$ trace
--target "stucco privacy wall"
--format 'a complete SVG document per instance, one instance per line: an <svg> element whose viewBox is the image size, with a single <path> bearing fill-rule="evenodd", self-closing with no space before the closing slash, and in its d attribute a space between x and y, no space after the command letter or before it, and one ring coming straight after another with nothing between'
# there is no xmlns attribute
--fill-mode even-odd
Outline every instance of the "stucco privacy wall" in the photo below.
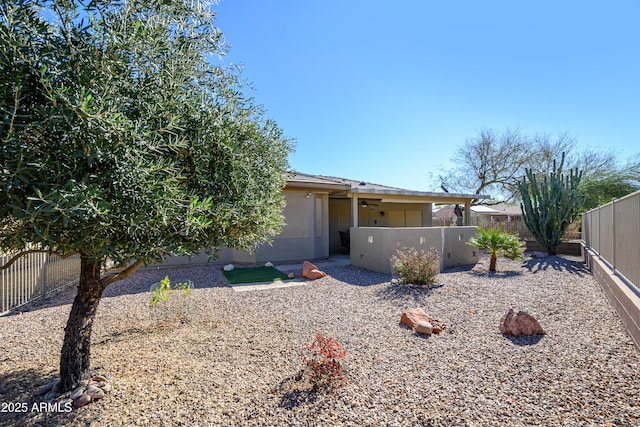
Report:
<svg viewBox="0 0 640 427"><path fill-rule="evenodd" d="M465 226L464 227L398 228L365 227L357 228L351 228L351 264L373 271L390 274L391 270L390 258L396 253L396 249L404 247L411 247L427 250L434 247L440 254L441 271L445 268L457 265L471 265L478 262L478 249L466 244L469 239L477 234L477 227Z"/></svg>
<svg viewBox="0 0 640 427"><path fill-rule="evenodd" d="M432 223L432 203L393 203L383 202L377 199L367 199L371 203L365 207L358 205L358 226L363 227L430 227ZM339 252L343 250L339 232L350 230L352 219L352 199L329 198L329 236L330 252Z"/></svg>
<svg viewBox="0 0 640 427"><path fill-rule="evenodd" d="M283 212L286 224L279 235L275 237L273 243L263 245L254 253L245 252L223 247L219 249L218 257L214 261L220 263L259 263L269 261L285 261L315 259L329 256L329 241L328 234L329 230L328 207L328 193L284 190L286 205ZM205 253L190 257L183 256L169 257L162 265L152 264L151 267L202 264L207 263L208 257Z"/></svg>

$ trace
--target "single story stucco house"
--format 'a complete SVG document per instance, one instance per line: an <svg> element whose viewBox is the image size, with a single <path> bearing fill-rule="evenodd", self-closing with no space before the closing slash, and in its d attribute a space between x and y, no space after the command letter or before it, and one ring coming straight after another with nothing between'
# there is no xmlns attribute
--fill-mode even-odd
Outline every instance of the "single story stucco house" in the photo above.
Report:
<svg viewBox="0 0 640 427"><path fill-rule="evenodd" d="M284 213L286 224L279 235L275 236L271 244L264 245L252 254L228 248L220 248L217 262L232 263L255 263L322 259L333 253L351 252L352 263L358 264L354 257L363 261L367 247L354 254L354 247L358 248L358 230L371 229L380 233L382 229L397 230L405 235L416 236L432 226L432 208L434 204L459 204L465 206L464 225L469 226L470 200L487 197L479 195L413 191L360 181L328 176L295 173L287 182L283 191L286 201ZM162 266L206 262L206 254L190 257L171 257ZM380 253L379 240L396 240L396 246L404 242L404 238L390 236L376 237L376 250ZM372 244L373 236L369 233L361 238ZM461 232L463 228L468 228L467 234L475 232L474 227L456 227ZM345 231L350 237L350 247L345 247ZM421 235L418 241L426 244L427 235ZM389 268L385 267L377 269L384 272ZM469 261L467 257L458 263ZM438 230L431 229L431 235Z"/></svg>

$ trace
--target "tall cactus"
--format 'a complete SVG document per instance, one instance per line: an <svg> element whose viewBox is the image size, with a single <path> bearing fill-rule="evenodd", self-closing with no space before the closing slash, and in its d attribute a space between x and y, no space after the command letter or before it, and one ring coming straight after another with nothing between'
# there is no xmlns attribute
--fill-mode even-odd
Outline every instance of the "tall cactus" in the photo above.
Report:
<svg viewBox="0 0 640 427"><path fill-rule="evenodd" d="M525 169L526 176L517 184L522 198L521 206L524 220L527 227L541 246L551 255L555 255L555 250L561 243L561 239L570 223L576 219L582 198L577 192L577 188L583 173L576 168L571 170L566 177L562 170L566 154L563 152L560 165L556 168L556 161L553 162L553 170L549 176L545 176L543 181L539 183L531 169Z"/></svg>

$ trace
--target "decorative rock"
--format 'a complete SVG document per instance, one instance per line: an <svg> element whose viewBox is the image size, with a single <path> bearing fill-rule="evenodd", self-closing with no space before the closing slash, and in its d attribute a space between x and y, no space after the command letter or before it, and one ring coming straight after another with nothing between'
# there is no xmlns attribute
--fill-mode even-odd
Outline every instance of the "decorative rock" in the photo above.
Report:
<svg viewBox="0 0 640 427"><path fill-rule="evenodd" d="M65 399L61 399L58 403L58 408L70 408L73 403L73 399L69 398L63 398Z"/></svg>
<svg viewBox="0 0 640 427"><path fill-rule="evenodd" d="M234 266L233 264L228 264L223 267L224 272L225 271L233 271L235 267Z"/></svg>
<svg viewBox="0 0 640 427"><path fill-rule="evenodd" d="M57 391L53 390L46 394L44 398L46 401L55 400L58 396L59 395Z"/></svg>
<svg viewBox="0 0 640 427"><path fill-rule="evenodd" d="M69 398L71 398L73 400L84 393L86 389L82 386L80 386L78 387L70 393Z"/></svg>
<svg viewBox="0 0 640 427"><path fill-rule="evenodd" d="M88 394L82 394L74 399L73 400L73 405L75 408L79 408L89 403L92 399L90 395Z"/></svg>
<svg viewBox="0 0 640 427"><path fill-rule="evenodd" d="M109 382L105 382L99 387L106 393L107 393L111 391L112 387L110 383Z"/></svg>
<svg viewBox="0 0 640 427"><path fill-rule="evenodd" d="M421 321L427 322L431 324L433 328L432 332L436 334L442 332L442 330L446 328L446 324L428 315L423 309L419 308L413 308L409 309L401 315L401 322L408 326L410 329L415 330L416 324Z"/></svg>
<svg viewBox="0 0 640 427"><path fill-rule="evenodd" d="M533 251L530 255L531 258L543 258L547 256L547 253L538 251Z"/></svg>
<svg viewBox="0 0 640 427"><path fill-rule="evenodd" d="M104 397L105 393L101 388L91 385L89 385L86 390L86 394L88 394L93 400L98 399Z"/></svg>
<svg viewBox="0 0 640 427"><path fill-rule="evenodd" d="M430 335L433 331L433 325L429 322L423 320L418 322L417 322L415 326L415 330L417 333Z"/></svg>
<svg viewBox="0 0 640 427"><path fill-rule="evenodd" d="M391 284L399 284L400 282L397 278L393 278L391 281Z"/></svg>
<svg viewBox="0 0 640 427"><path fill-rule="evenodd" d="M102 375L94 375L91 380L97 382L106 382L108 381L106 377Z"/></svg>
<svg viewBox="0 0 640 427"><path fill-rule="evenodd" d="M291 279L295 278L295 274L293 273L289 273L288 276L289 279Z"/></svg>
<svg viewBox="0 0 640 427"><path fill-rule="evenodd" d="M513 309L509 309L507 313L503 318L500 325L500 331L502 334L511 335L517 337L522 336L539 335L543 335L546 333L535 318L526 312L520 311L515 315Z"/></svg>
<svg viewBox="0 0 640 427"><path fill-rule="evenodd" d="M323 272L318 269L318 267L311 263L307 261L304 261L303 265L302 276L305 278L312 280L324 277L327 275Z"/></svg>
<svg viewBox="0 0 640 427"><path fill-rule="evenodd" d="M53 381L53 382L45 384L46 385L41 386L36 390L35 395L42 395L51 391L55 386L56 390L59 386L59 381Z"/></svg>
<svg viewBox="0 0 640 427"><path fill-rule="evenodd" d="M273 264L271 262L267 262L263 265L266 267L273 267Z"/></svg>

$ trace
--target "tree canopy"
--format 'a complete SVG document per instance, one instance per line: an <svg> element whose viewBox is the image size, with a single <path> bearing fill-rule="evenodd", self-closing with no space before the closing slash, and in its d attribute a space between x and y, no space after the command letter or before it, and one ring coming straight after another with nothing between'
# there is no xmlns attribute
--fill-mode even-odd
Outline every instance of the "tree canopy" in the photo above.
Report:
<svg viewBox="0 0 640 427"><path fill-rule="evenodd" d="M578 168L584 172L578 191L587 195L580 209L586 210L634 191L640 188L640 154L628 158L623 162L619 160L618 153L611 151L601 151L588 148L580 148L576 139L566 132L555 136L542 133L528 135L520 129L507 129L500 131L487 128L480 130L476 136L469 139L456 150L451 160L456 166L439 174L432 184L433 189L442 185L455 192L479 194L490 194L493 200L500 202L508 202L521 199L517 183L525 174L528 169L539 177L549 175L553 170L553 161L566 153L566 164L570 169Z"/></svg>
<svg viewBox="0 0 640 427"><path fill-rule="evenodd" d="M103 289L113 281L125 277L146 262L160 261L170 254L188 254L222 245L248 251L271 239L283 226L284 187L292 143L246 92L240 72L218 60L226 51L221 32L215 26L213 5L208 1L2 0L0 11L0 249L5 251L46 250L63 254L80 253L82 262L79 290L67 327L61 365L64 388L73 386L88 367L88 349L91 321L85 329L81 321L92 320ZM128 269L101 276L101 268L107 260L131 263ZM62 371L76 358L72 373ZM85 336L79 337L73 328L84 328Z"/></svg>

